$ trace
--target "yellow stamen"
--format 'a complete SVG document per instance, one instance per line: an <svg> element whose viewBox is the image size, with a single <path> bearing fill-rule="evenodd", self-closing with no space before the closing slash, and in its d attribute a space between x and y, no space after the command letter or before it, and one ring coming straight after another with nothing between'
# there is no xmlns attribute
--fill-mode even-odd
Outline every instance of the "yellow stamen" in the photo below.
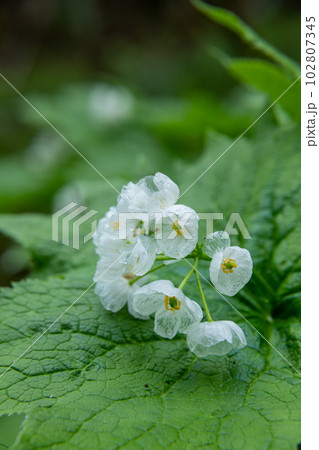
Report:
<svg viewBox="0 0 319 450"><path fill-rule="evenodd" d="M223 260L223 264L222 262L221 267L224 273L233 273L233 268L237 268L238 267L235 260L231 258L224 258Z"/></svg>
<svg viewBox="0 0 319 450"><path fill-rule="evenodd" d="M128 274L124 274L123 277L128 280L130 281L136 278L136 275L132 273L126 273Z"/></svg>
<svg viewBox="0 0 319 450"><path fill-rule="evenodd" d="M177 236L181 236L183 233L182 228L179 224L178 220L177 220L173 223L172 228L177 234Z"/></svg>
<svg viewBox="0 0 319 450"><path fill-rule="evenodd" d="M144 225L142 221L140 221L138 225L134 228L133 232L133 236L135 237L139 234L145 234L145 232Z"/></svg>
<svg viewBox="0 0 319 450"><path fill-rule="evenodd" d="M175 297L173 297L165 296L165 298L164 302L166 310L171 310L175 315L175 311L177 310L180 310L181 304L181 302Z"/></svg>
<svg viewBox="0 0 319 450"><path fill-rule="evenodd" d="M119 221L114 222L112 223L113 227L113 230L116 231L118 229L119 225Z"/></svg>

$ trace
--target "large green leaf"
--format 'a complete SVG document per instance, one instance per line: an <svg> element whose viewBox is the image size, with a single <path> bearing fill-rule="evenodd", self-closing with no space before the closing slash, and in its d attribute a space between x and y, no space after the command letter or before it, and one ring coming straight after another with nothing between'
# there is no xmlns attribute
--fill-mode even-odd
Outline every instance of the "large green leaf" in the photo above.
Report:
<svg viewBox="0 0 319 450"><path fill-rule="evenodd" d="M297 63L286 56L261 37L235 14L231 11L209 4L201 0L190 0L193 5L200 11L208 17L221 25L222 25L234 32L245 42L255 49L259 51L285 68L288 72L296 77L300 75L300 68Z"/></svg>
<svg viewBox="0 0 319 450"><path fill-rule="evenodd" d="M198 360L188 352L183 338L167 341L158 339L153 333L151 323L137 322L125 312L115 315L105 313L94 295L90 292L87 297L75 305L26 356L15 364L11 373L2 378L3 393L1 411L25 411L28 404L35 405L29 411L20 438L14 448L22 449L45 448L116 448L120 446L131 448L179 448L218 445L222 448L262 448L271 442L274 448L291 448L291 443L298 440L298 429L296 425L298 406L298 380L282 359L267 346L261 346L249 327L245 327L250 346L233 357ZM66 280L52 279L44 283L26 282L12 292L5 294L3 309L6 313L5 327L7 340L2 365L7 364L55 319L56 312L64 310L86 287L90 279L81 275L69 275ZM281 336L275 331L272 338L272 344L283 351Z"/></svg>
<svg viewBox="0 0 319 450"><path fill-rule="evenodd" d="M227 222L230 212L239 212L253 238L248 241L232 238L250 249L254 260L254 274L250 283L238 296L227 300L247 319L248 323L205 282L204 289L214 318L234 320L242 326L247 336L248 347L225 357L216 357L200 360L188 351L183 335L171 340L163 340L154 333L152 321L139 321L131 318L125 310L116 314L106 312L91 289L79 298L91 284L96 260L91 242L77 252L50 241L50 218L45 216L20 216L8 215L0 217L0 229L32 253L36 270L30 278L3 290L0 302L0 365L3 373L78 297L78 301L0 378L0 414L27 413L22 428L13 448L30 450L48 448L57 449L170 448L174 449L213 448L255 449L268 448L293 449L299 441L299 278L298 204L299 200L299 131L291 127L277 130L257 127L254 138L242 138L179 200L201 212L223 212L226 218L217 225L219 229ZM233 143L229 138L211 132L207 143L206 150L198 161L191 165L181 162L172 166L182 192ZM182 263L153 274L150 279L168 278L178 284L188 269L187 263ZM93 208L102 204L98 187L89 188L85 187L89 206ZM199 300L194 281L184 289L191 298ZM208 264L204 262L200 270L208 278ZM109 203L108 193L105 209Z"/></svg>

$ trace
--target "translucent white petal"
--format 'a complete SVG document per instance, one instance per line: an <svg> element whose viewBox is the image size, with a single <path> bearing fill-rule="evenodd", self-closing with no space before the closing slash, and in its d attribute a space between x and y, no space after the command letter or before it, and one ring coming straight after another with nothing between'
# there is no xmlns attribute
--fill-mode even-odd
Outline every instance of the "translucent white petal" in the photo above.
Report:
<svg viewBox="0 0 319 450"><path fill-rule="evenodd" d="M95 286L95 292L100 298L100 300L105 309L109 311L116 312L120 310L127 303L130 292L128 288L127 283L121 276L117 278L112 280L102 281L98 281Z"/></svg>
<svg viewBox="0 0 319 450"><path fill-rule="evenodd" d="M123 259L118 260L118 257L111 253L105 257L101 257L97 264L96 272L93 279L95 282L100 281L107 280L111 280L118 277L124 274L127 268L125 262L124 264Z"/></svg>
<svg viewBox="0 0 319 450"><path fill-rule="evenodd" d="M172 339L177 333L180 326L181 320L181 315L178 310L174 312L170 310L166 310L164 305L156 312L155 316L154 331L159 335L164 338Z"/></svg>
<svg viewBox="0 0 319 450"><path fill-rule="evenodd" d="M130 182L122 188L120 195L118 197L118 201L117 208L119 212L140 212L147 211L148 199L147 192L143 190L143 187L138 184L133 184L135 183Z"/></svg>
<svg viewBox="0 0 319 450"><path fill-rule="evenodd" d="M101 239L106 236L108 238L114 238L118 237L118 230L117 232L118 224L118 213L116 207L112 206L107 212L103 218L98 222L98 225L93 237L93 242L98 248L100 245Z"/></svg>
<svg viewBox="0 0 319 450"><path fill-rule="evenodd" d="M135 310L141 314L148 315L153 313L157 311L160 307L164 305L165 296L175 297L179 299L184 298L184 295L181 290L175 288L172 282L168 280L160 280L147 284L140 288L134 293L133 304Z"/></svg>
<svg viewBox="0 0 319 450"><path fill-rule="evenodd" d="M156 254L157 252L157 243L155 239L150 236L145 236L141 235L140 238L139 238L147 252L150 254Z"/></svg>
<svg viewBox="0 0 319 450"><path fill-rule="evenodd" d="M221 293L230 296L234 296L251 279L253 263L249 251L236 246L225 248L221 259L220 257L220 253L215 254L210 265L210 276L214 285ZM237 266L233 268L233 272L225 273L221 266L223 259L230 259L234 260Z"/></svg>
<svg viewBox="0 0 319 450"><path fill-rule="evenodd" d="M191 326L187 335L187 343L190 350L200 357L204 357L208 355L224 355L235 349L241 349L247 344L245 336L240 327L233 322L229 321L215 321L213 322L206 322Z"/></svg>
<svg viewBox="0 0 319 450"><path fill-rule="evenodd" d="M137 275L143 275L150 270L155 260L156 254L154 253L152 254L147 252L140 239L139 239L133 248L126 260L129 272L133 273Z"/></svg>
<svg viewBox="0 0 319 450"><path fill-rule="evenodd" d="M160 172L157 172L154 177L153 181L156 188L154 192L152 200L152 204L150 204L151 211L159 211L170 206L175 204L179 196L179 189L177 185L168 177Z"/></svg>
<svg viewBox="0 0 319 450"><path fill-rule="evenodd" d="M211 234L206 237L205 242L203 248L204 251L208 256L213 257L216 252L220 252L225 250L226 248L230 246L230 240L229 236L227 232L219 231L218 231Z"/></svg>
<svg viewBox="0 0 319 450"><path fill-rule="evenodd" d="M193 209L183 205L173 205L163 211L162 224L162 235L161 239L158 239L158 253L163 253L167 256L173 257L179 259L184 257L193 251L196 246L198 239L198 227L199 217Z"/></svg>
<svg viewBox="0 0 319 450"><path fill-rule="evenodd" d="M142 179L136 184L131 182L122 188L121 194L118 198L118 210L122 212L127 212L131 211L136 212L140 211L141 212L161 211L162 209L175 203L179 196L179 190L177 186L170 178L163 174L158 172L153 176L148 176Z"/></svg>
<svg viewBox="0 0 319 450"><path fill-rule="evenodd" d="M130 253L135 243L129 243L125 240L120 239L110 236L110 234L105 234L99 237L99 244L96 249L97 254L102 257L111 257L113 260L118 258L121 255L126 255Z"/></svg>
<svg viewBox="0 0 319 450"><path fill-rule="evenodd" d="M95 290L96 294L100 296L101 302L106 309L115 312L122 308L127 302L128 306L128 310L130 314L139 319L146 320L150 317L138 313L133 306L133 293L140 287L139 284L142 280L138 281L132 285L128 284L132 278L132 274L120 267L117 267L116 271L114 271L109 279L102 279L96 283Z"/></svg>
<svg viewBox="0 0 319 450"><path fill-rule="evenodd" d="M218 279L219 273L221 266L223 258L223 253L221 252L217 252L213 255L209 270L210 272L210 277L213 284L216 285L217 282L218 284Z"/></svg>
<svg viewBox="0 0 319 450"><path fill-rule="evenodd" d="M134 307L133 304L133 293L132 291L132 296L131 294L128 298L127 306L128 304L128 310L131 315L136 318L142 320L147 320L149 319L149 315L143 315L137 312Z"/></svg>
<svg viewBox="0 0 319 450"><path fill-rule="evenodd" d="M203 317L203 313L201 308L198 303L186 297L185 298L183 304L181 305L180 316L181 317L180 321L179 332L183 333L187 333L188 329L195 323L199 323Z"/></svg>

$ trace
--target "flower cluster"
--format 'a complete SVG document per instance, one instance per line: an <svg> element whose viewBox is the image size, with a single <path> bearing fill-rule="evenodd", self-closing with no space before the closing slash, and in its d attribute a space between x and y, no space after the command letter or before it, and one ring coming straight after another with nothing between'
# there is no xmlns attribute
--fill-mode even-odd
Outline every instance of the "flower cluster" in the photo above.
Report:
<svg viewBox="0 0 319 450"><path fill-rule="evenodd" d="M154 314L154 330L160 337L171 339L178 333L186 334L189 349L201 358L210 355L223 355L236 348L240 349L246 345L246 338L240 327L231 321L212 321L201 284L197 267L200 259L211 259L209 272L212 285L222 294L233 296L249 281L252 273L252 262L249 252L245 249L230 245L230 238L226 232L217 232L207 236L203 245L198 243L198 229L199 217L194 210L184 205L176 204L179 197L179 188L172 180L162 173L157 173L153 176L147 176L135 184L131 182L122 188L116 206L111 207L99 223L94 236L94 242L99 259L94 279L96 292L106 310L117 312L127 304L129 313L136 318L146 320ZM147 275L168 263L175 262L186 258L192 260L190 271L178 287L168 280L160 280L147 283ZM197 302L187 297L182 290L192 274L194 274L207 318L207 322L201 322L203 318L202 309ZM162 261L159 265L152 267L156 261Z"/></svg>

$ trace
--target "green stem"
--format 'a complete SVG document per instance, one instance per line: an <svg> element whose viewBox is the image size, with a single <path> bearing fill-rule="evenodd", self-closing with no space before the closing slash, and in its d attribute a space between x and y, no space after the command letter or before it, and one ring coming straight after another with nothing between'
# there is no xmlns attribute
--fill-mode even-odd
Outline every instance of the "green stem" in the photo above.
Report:
<svg viewBox="0 0 319 450"><path fill-rule="evenodd" d="M185 285L193 272L196 270L197 263L198 262L194 263L194 265L187 274L183 280L178 287L180 289L182 289Z"/></svg>
<svg viewBox="0 0 319 450"><path fill-rule="evenodd" d="M197 256L199 260L202 260L211 261L212 257L211 259L210 257L206 255L201 251L198 256L195 255L196 258Z"/></svg>
<svg viewBox="0 0 319 450"><path fill-rule="evenodd" d="M202 253L198 254L193 252L194 253L192 253L185 257L185 259L192 259L197 258L200 260L212 261L210 260L212 259ZM158 261L168 261L170 260L175 261L179 261L175 258L174 258L162 255L158 255L155 260Z"/></svg>
<svg viewBox="0 0 319 450"><path fill-rule="evenodd" d="M163 267L167 265L163 263L164 264L157 265L159 266L154 267L148 271L148 272L143 275L137 277L130 281L129 282L130 285L132 285L136 282L142 278L155 271L162 268Z"/></svg>
<svg viewBox="0 0 319 450"><path fill-rule="evenodd" d="M176 259L171 257L160 255L158 257L157 255L155 261L163 261L170 260L174 260Z"/></svg>
<svg viewBox="0 0 319 450"><path fill-rule="evenodd" d="M197 284L199 291L203 304L206 314L207 318L209 322L212 322L213 320L210 314L206 300L204 294L201 284L199 275L197 269L195 271L195 275ZM195 260L195 264L197 267L198 260L199 259Z"/></svg>

